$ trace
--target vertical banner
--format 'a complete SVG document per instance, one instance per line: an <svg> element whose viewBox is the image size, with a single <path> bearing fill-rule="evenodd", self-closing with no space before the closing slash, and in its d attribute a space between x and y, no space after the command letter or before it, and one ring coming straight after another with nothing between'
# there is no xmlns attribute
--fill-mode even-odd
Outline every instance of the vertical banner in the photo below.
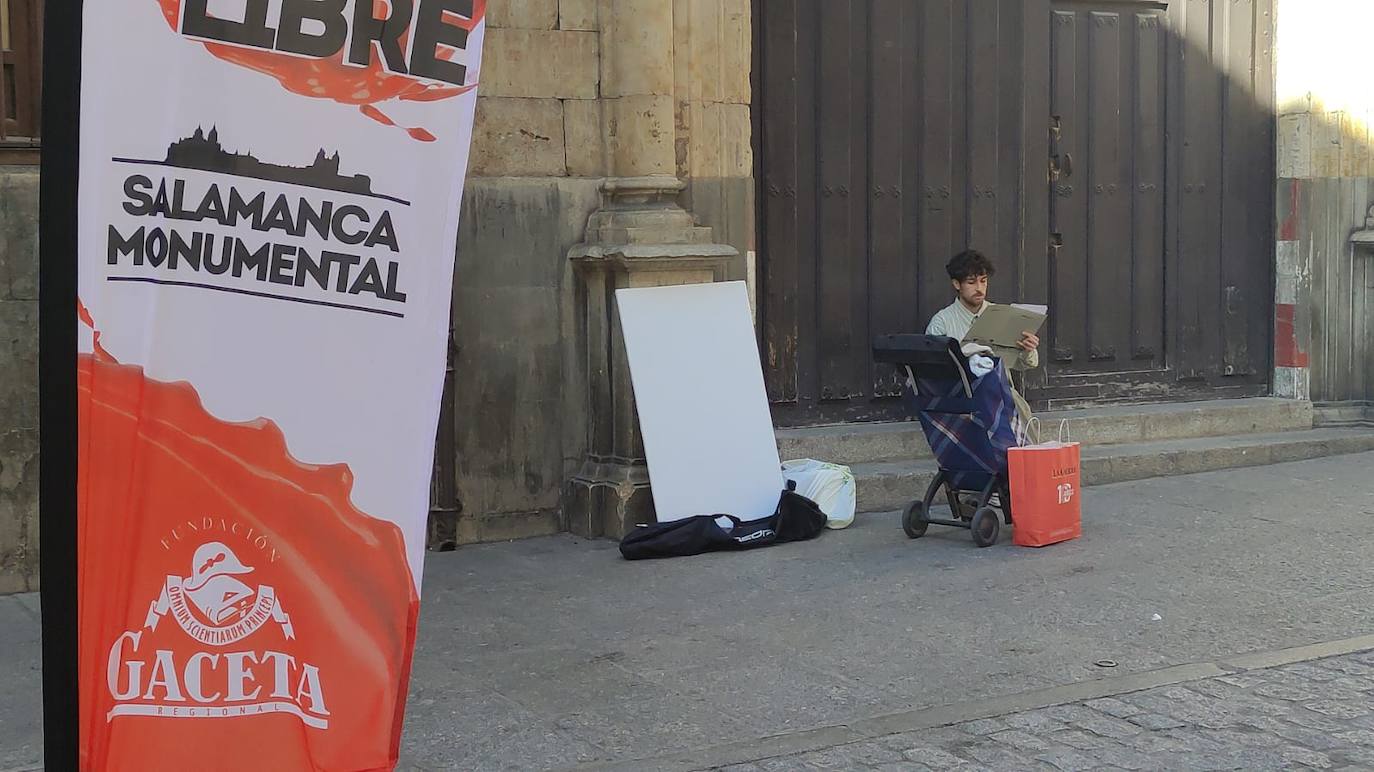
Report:
<svg viewBox="0 0 1374 772"><path fill-rule="evenodd" d="M396 762L416 623L434 441L440 406L460 202L470 140L484 26L485 0L91 0L83 8L78 213L77 510L81 767L85 769L390 769Z"/></svg>

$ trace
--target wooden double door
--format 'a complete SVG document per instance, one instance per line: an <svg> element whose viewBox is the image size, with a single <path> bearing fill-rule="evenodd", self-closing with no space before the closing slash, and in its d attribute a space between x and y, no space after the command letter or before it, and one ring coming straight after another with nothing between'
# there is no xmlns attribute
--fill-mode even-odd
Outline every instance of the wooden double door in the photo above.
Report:
<svg viewBox="0 0 1374 772"><path fill-rule="evenodd" d="M1259 394L1266 388L1271 336L1274 162L1271 66L1272 0L1073 1L1012 0L756 0L755 133L759 212L759 331L768 391L778 423L792 425L901 418L900 380L892 368L872 362L869 343L876 333L923 330L929 317L953 299L943 264L968 246L989 254L997 265L991 299L1047 303L1052 313L1041 350L1042 368L1028 375L1028 396L1038 406Z"/></svg>

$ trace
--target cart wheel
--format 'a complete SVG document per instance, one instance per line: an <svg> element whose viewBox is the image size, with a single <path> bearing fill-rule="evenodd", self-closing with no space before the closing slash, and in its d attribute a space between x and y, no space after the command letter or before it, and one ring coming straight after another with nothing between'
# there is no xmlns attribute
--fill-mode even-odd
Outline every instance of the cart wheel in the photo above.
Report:
<svg viewBox="0 0 1374 772"><path fill-rule="evenodd" d="M902 527L908 537L914 539L922 537L926 532L928 524L925 520L925 507L922 501L917 500L908 505L902 516Z"/></svg>
<svg viewBox="0 0 1374 772"><path fill-rule="evenodd" d="M991 546L996 542L1000 528L999 518L996 511L987 507L975 511L971 524L971 530L974 543L979 547Z"/></svg>

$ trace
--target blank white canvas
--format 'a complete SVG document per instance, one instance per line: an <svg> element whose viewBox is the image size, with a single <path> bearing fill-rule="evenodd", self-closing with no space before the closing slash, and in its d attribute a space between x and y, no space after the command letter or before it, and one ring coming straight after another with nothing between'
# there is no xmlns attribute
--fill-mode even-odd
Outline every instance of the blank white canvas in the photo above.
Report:
<svg viewBox="0 0 1374 772"><path fill-rule="evenodd" d="M748 520L772 515L784 484L745 282L727 282L618 290L616 294L658 519L667 522L698 514L730 514Z"/></svg>

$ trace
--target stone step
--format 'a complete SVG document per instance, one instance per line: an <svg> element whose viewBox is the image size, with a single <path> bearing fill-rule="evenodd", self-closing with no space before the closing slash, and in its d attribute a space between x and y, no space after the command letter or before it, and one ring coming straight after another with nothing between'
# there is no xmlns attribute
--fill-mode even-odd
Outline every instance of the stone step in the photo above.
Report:
<svg viewBox="0 0 1374 772"><path fill-rule="evenodd" d="M1227 436L1261 432L1285 432L1313 428L1313 408L1310 402L1270 398L1251 398L1167 404L1118 406L1037 414L1046 439L1058 432L1061 420L1067 420L1070 437L1088 446ZM782 460L806 458L849 465L889 461L905 462L933 458L918 421L833 425L778 430L776 434Z"/></svg>
<svg viewBox="0 0 1374 772"><path fill-rule="evenodd" d="M1081 452L1082 484L1086 486L1256 466L1374 450L1374 428L1326 428L1270 433L1249 433L1236 435L1082 447ZM856 479L859 512L885 512L903 509L914 499L922 497L937 468L933 458L901 462L882 462L853 465L851 469Z"/></svg>

